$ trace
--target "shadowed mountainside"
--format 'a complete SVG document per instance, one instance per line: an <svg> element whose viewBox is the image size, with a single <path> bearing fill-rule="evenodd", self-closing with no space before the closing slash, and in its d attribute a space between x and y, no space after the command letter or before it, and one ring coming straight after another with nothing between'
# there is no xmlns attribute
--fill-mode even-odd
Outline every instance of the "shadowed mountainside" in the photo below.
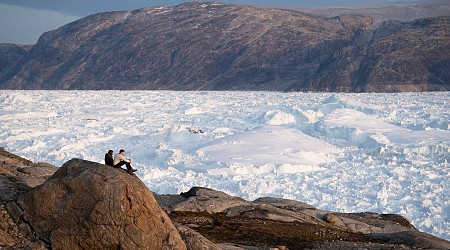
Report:
<svg viewBox="0 0 450 250"><path fill-rule="evenodd" d="M332 17L326 17L293 10L214 3L191 2L172 7L155 7L136 10L102 13L86 17L43 35L31 50L19 63L0 79L0 88L7 89L112 89L233 90L314 91L362 92L367 91L381 92L450 90L450 27L450 16L428 18L405 22L387 21L375 26L375 17L351 14Z"/></svg>
<svg viewBox="0 0 450 250"><path fill-rule="evenodd" d="M10 71L14 68L14 67L27 52L27 50L22 47L19 46L14 44L1 44L0 42L0 79Z"/></svg>

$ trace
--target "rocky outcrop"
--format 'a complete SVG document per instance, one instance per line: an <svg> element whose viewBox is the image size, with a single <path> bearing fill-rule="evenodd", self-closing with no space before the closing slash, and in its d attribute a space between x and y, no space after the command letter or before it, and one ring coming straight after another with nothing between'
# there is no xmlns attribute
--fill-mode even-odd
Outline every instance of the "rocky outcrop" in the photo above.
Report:
<svg viewBox="0 0 450 250"><path fill-rule="evenodd" d="M176 226L179 232L186 244L188 249L197 250L223 250L223 248L215 244L209 240L199 233L187 226L184 226L180 224L176 224Z"/></svg>
<svg viewBox="0 0 450 250"><path fill-rule="evenodd" d="M208 188L196 187L179 195L162 195L152 194L136 175L130 175L125 170L112 168L102 164L76 159L67 162L54 173L55 167L42 164L36 164L0 149L0 174L16 181L1 187L0 222L0 248L13 249L188 249L193 250L292 249L415 249L419 248L432 249L450 249L450 242L418 231L402 216L390 214L362 213L338 213L317 209L307 204L297 201L277 198L265 197L250 201ZM3 192L15 189L15 192Z"/></svg>
<svg viewBox="0 0 450 250"><path fill-rule="evenodd" d="M0 147L0 204L6 204L7 202L16 200L20 195L36 186L41 184L51 176L55 172L60 168L46 163L35 163L6 151Z"/></svg>
<svg viewBox="0 0 450 250"><path fill-rule="evenodd" d="M450 58L449 37L450 17L433 17L403 23L397 22L385 22L380 27L374 26L375 18L363 15L347 14L335 17L325 17L294 10L223 4L214 2L191 2L172 7L157 7L128 11L101 13L84 18L42 35L38 42L21 63L0 80L0 88L7 89L126 89L207 90L264 90L287 91L335 91L354 92L369 91L384 92L407 91L450 90L449 62Z"/></svg>
<svg viewBox="0 0 450 250"><path fill-rule="evenodd" d="M25 233L31 235L44 242L53 249L186 249L186 246L169 218L161 209L150 191L137 177L119 169L112 168L105 165L75 159L66 163L50 178L46 182L23 194L14 202L8 203L6 207L15 223L25 229Z"/></svg>
<svg viewBox="0 0 450 250"><path fill-rule="evenodd" d="M172 220L196 231L213 242L225 244L220 246L225 247L232 244L239 249L251 249L245 247L252 246L256 249L266 249L270 247L286 247L286 249L353 249L357 248L376 249L410 248L443 249L450 249L450 242L435 237L417 230L402 216L391 214L363 213L338 213L317 209L307 204L291 200L267 197L258 199L254 201L238 202L231 204L227 201L242 201L237 197L232 197L222 192L200 187L195 187L187 192L180 195L172 195L171 199L166 195L156 197L165 210L168 211Z"/></svg>
<svg viewBox="0 0 450 250"><path fill-rule="evenodd" d="M43 163L35 163L13 154L9 153L0 147L0 249L23 249L27 248L32 249L45 249L45 243L36 238L32 235L24 234L22 229L27 224L20 225L16 224L11 217L11 215L6 209L6 203L17 200L20 195L45 182L53 173L57 171L58 167Z"/></svg>

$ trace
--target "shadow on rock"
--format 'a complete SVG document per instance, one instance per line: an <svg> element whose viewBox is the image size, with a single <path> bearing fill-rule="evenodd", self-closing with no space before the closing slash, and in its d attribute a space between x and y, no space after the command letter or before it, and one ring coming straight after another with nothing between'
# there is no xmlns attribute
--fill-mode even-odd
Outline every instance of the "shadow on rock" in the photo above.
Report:
<svg viewBox="0 0 450 250"><path fill-rule="evenodd" d="M150 190L135 175L129 175L125 171L109 167L105 165L76 159L72 159L64 164L54 175L41 185L20 196L17 201L8 203L7 208L10 212L14 221L25 228L28 233L34 235L53 249L187 249L176 229L167 215L161 209Z"/></svg>

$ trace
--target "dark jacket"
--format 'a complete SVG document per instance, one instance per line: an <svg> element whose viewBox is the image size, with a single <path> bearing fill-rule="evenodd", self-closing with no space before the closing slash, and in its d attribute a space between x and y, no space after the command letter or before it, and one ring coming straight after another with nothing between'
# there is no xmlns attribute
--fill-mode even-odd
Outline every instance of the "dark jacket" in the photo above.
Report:
<svg viewBox="0 0 450 250"><path fill-rule="evenodd" d="M105 156L105 164L109 166L114 166L114 161L112 155L111 155L108 153L106 153Z"/></svg>

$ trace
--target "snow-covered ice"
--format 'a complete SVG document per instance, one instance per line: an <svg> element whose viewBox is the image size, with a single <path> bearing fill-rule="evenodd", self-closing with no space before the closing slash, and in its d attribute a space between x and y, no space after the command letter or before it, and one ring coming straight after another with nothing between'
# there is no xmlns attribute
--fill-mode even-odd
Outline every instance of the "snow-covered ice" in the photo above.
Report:
<svg viewBox="0 0 450 250"><path fill-rule="evenodd" d="M108 149L118 150L124 148L138 170L137 174L153 192L162 194L183 192L194 186L209 187L251 200L263 196L279 197L303 201L319 208L344 212L371 211L381 213L396 213L405 216L419 229L450 240L450 126L450 92L386 94L281 93L275 92L184 92L162 91L0 91L0 146L11 152L36 162L48 162L59 166L72 158L80 158L103 163L103 158Z"/></svg>

